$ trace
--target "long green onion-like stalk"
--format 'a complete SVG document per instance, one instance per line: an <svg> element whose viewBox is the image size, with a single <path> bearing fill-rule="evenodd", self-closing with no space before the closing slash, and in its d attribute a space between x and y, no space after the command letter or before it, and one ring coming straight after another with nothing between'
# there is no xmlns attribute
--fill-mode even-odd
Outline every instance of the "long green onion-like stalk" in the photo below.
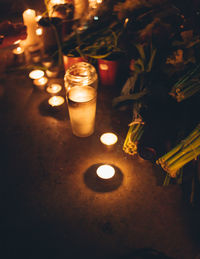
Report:
<svg viewBox="0 0 200 259"><path fill-rule="evenodd" d="M175 147L170 151L158 159L156 162L158 164L170 175L168 176L175 178L178 174L179 170L186 164L194 159L196 159L200 153L200 124L198 124L196 128L190 133L188 137L187 137L183 140Z"/></svg>
<svg viewBox="0 0 200 259"><path fill-rule="evenodd" d="M180 102L194 95L195 94L199 91L200 91L200 82L199 78L200 70L200 64L199 64L194 68L193 68L186 73L183 77L179 79L177 83L173 86L171 92L170 90L170 95L174 97L179 102Z"/></svg>
<svg viewBox="0 0 200 259"><path fill-rule="evenodd" d="M123 149L125 152L131 155L133 155L137 154L138 148L138 143L144 131L144 122L143 122L139 120L136 120L129 124L129 129L124 142Z"/></svg>

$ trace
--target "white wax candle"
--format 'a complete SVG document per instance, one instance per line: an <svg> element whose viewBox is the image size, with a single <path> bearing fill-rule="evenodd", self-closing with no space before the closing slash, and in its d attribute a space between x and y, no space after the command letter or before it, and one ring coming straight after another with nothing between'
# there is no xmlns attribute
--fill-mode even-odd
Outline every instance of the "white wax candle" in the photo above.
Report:
<svg viewBox="0 0 200 259"><path fill-rule="evenodd" d="M42 28L37 28L36 31L36 35L41 36L43 32Z"/></svg>
<svg viewBox="0 0 200 259"><path fill-rule="evenodd" d="M61 91L62 90L62 86L58 84L51 84L51 85L47 87L46 91L51 94L55 94Z"/></svg>
<svg viewBox="0 0 200 259"><path fill-rule="evenodd" d="M42 15L39 15L35 17L36 22L39 22L42 17Z"/></svg>
<svg viewBox="0 0 200 259"><path fill-rule="evenodd" d="M44 71L40 70L34 70L29 73L29 77L32 79L38 79L44 76Z"/></svg>
<svg viewBox="0 0 200 259"><path fill-rule="evenodd" d="M49 105L52 105L50 106L55 107L56 106L57 107L62 105L63 103L64 105L65 99L61 96L55 96L51 97L48 101Z"/></svg>
<svg viewBox="0 0 200 259"><path fill-rule="evenodd" d="M59 71L57 67L56 67L54 68L53 68L46 70L46 74L49 78L53 78L58 76Z"/></svg>
<svg viewBox="0 0 200 259"><path fill-rule="evenodd" d="M26 24L27 30L27 36L26 43L29 45L33 45L38 43L38 36L36 35L37 23L35 18L36 16L36 12L34 10L28 9L23 12L23 19L25 26Z"/></svg>
<svg viewBox="0 0 200 259"><path fill-rule="evenodd" d="M24 49L20 47L16 47L18 48L13 49L13 54L18 55L22 54L23 52L24 54Z"/></svg>
<svg viewBox="0 0 200 259"><path fill-rule="evenodd" d="M94 88L87 86L76 86L71 88L67 94L68 100L68 106L71 124L73 133L77 136L82 137L86 137L91 135L94 131L95 122L96 106L96 91Z"/></svg>
<svg viewBox="0 0 200 259"><path fill-rule="evenodd" d="M115 144L118 140L117 136L113 133L112 133L108 132L110 133L105 133L101 135L100 140L101 142L107 146L111 146Z"/></svg>
<svg viewBox="0 0 200 259"><path fill-rule="evenodd" d="M108 165L103 165L98 167L96 172L99 177L103 179L109 179L113 177L115 173L115 170L112 166Z"/></svg>
<svg viewBox="0 0 200 259"><path fill-rule="evenodd" d="M34 79L33 84L39 88L40 89L44 89L44 88L46 85L48 81L49 80L45 77L42 77L38 79Z"/></svg>

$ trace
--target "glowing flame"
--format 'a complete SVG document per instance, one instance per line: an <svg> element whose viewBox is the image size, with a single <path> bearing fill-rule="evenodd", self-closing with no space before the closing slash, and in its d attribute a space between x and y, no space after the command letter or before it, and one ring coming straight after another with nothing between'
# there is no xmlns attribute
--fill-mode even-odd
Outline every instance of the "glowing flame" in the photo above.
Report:
<svg viewBox="0 0 200 259"><path fill-rule="evenodd" d="M118 141L118 137L113 133L103 133L105 134L101 135L100 139L102 143L109 146L109 145L113 145L114 144Z"/></svg>
<svg viewBox="0 0 200 259"><path fill-rule="evenodd" d="M44 76L44 71L40 70L34 70L29 73L29 77L32 79L38 79Z"/></svg>
<svg viewBox="0 0 200 259"><path fill-rule="evenodd" d="M63 104L65 100L64 99L62 96L55 96L51 97L48 101L48 102L52 107L57 106L59 106Z"/></svg>
<svg viewBox="0 0 200 259"><path fill-rule="evenodd" d="M115 173L115 169L111 166L109 165L103 165L99 167L98 168L96 172L99 177L103 179L109 179L113 177Z"/></svg>

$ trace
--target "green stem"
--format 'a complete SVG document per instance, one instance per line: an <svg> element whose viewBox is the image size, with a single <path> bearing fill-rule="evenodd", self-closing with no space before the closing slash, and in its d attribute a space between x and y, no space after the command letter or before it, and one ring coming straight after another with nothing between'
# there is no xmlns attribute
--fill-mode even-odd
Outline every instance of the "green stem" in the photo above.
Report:
<svg viewBox="0 0 200 259"><path fill-rule="evenodd" d="M188 145L181 150L181 152L178 152L175 156L171 158L167 161L166 162L169 167L175 160L179 159L179 157L183 156L188 153L192 151L193 152L195 153L195 150L199 148L200 146L200 136L197 136L199 137L195 137L197 138L195 139Z"/></svg>
<svg viewBox="0 0 200 259"><path fill-rule="evenodd" d="M171 177L167 174L165 177L163 184L163 186L168 186L170 182Z"/></svg>
<svg viewBox="0 0 200 259"><path fill-rule="evenodd" d="M193 150L187 153L175 161L171 165L170 164L168 168L170 171L174 171L177 170L182 167L187 163L194 159L198 158L197 157L200 153L200 147L196 149L195 152Z"/></svg>
<svg viewBox="0 0 200 259"><path fill-rule="evenodd" d="M164 155L160 158L159 157L158 162L165 162L171 157L175 154L183 147L187 145L187 143L189 143L195 138L197 137L195 136L198 136L200 129L200 124L198 124L195 129L191 132L189 136L187 137L176 146L170 151Z"/></svg>
<svg viewBox="0 0 200 259"><path fill-rule="evenodd" d="M62 54L62 48L60 40L58 34L56 27L52 24L51 23L52 28L53 28L56 39L57 44L58 48L58 63L60 67L63 63Z"/></svg>

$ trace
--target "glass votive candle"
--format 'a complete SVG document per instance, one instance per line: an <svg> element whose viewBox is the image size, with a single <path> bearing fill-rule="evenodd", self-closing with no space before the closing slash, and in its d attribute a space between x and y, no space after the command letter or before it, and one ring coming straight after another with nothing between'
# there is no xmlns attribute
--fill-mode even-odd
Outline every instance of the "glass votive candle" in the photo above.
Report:
<svg viewBox="0 0 200 259"><path fill-rule="evenodd" d="M117 143L118 139L117 135L113 133L109 132L107 133L105 133L101 135L100 140L102 144L105 144L103 145L110 149L111 148Z"/></svg>
<svg viewBox="0 0 200 259"><path fill-rule="evenodd" d="M34 70L29 73L29 78L31 78L33 80L38 79L44 76L44 71L40 70Z"/></svg>
<svg viewBox="0 0 200 259"><path fill-rule="evenodd" d="M108 179L112 178L115 174L115 170L114 167L113 167L110 165L104 164L106 165L102 165L97 168L96 172L98 176L99 177L103 179Z"/></svg>
<svg viewBox="0 0 200 259"><path fill-rule="evenodd" d="M84 62L78 62L67 70L64 78L65 82L65 86L67 97L68 108L71 126L73 134L79 137L87 137L93 134L95 127L96 106L97 94L97 75L96 70L91 64Z"/></svg>
<svg viewBox="0 0 200 259"><path fill-rule="evenodd" d="M46 91L51 94L56 94L62 90L62 86L59 84L52 84L50 85L46 88Z"/></svg>
<svg viewBox="0 0 200 259"><path fill-rule="evenodd" d="M46 85L47 85L48 80L47 77L40 77L42 78L35 79L34 78L33 83L38 89L43 90L44 90Z"/></svg>

